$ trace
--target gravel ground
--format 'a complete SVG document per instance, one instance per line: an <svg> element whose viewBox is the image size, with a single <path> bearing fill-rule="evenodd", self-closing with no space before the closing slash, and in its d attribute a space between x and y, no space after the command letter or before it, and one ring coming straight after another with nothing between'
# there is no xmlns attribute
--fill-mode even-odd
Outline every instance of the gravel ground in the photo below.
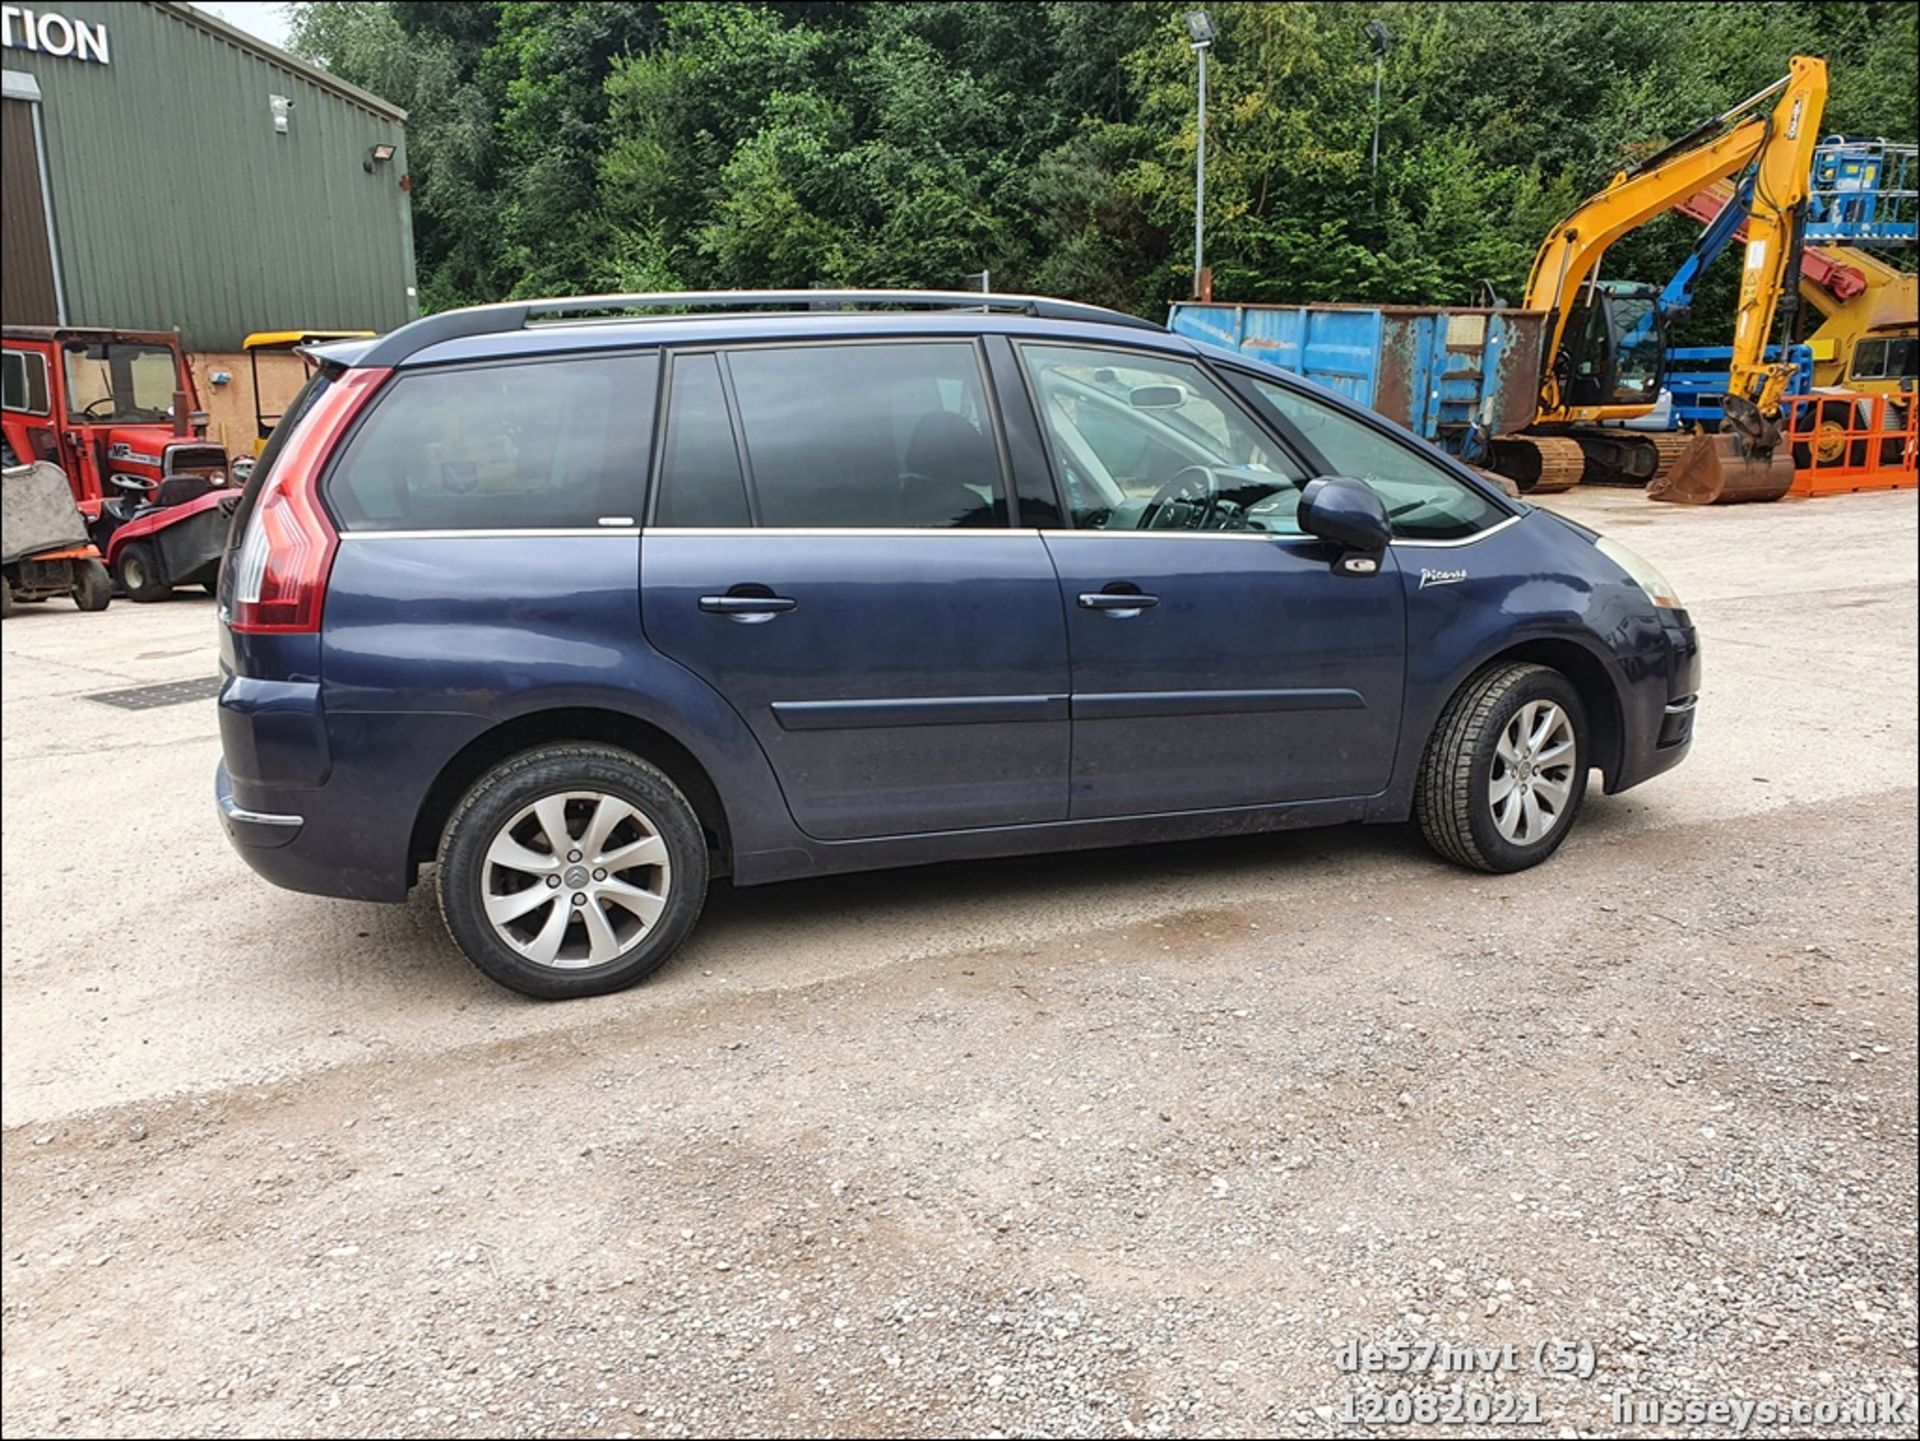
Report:
<svg viewBox="0 0 1920 1441"><path fill-rule="evenodd" d="M109 680L204 668L203 605L164 608L150 669L84 653L86 616L7 623L3 1400L8 1434L1378 1433L1346 1416L1423 1392L1538 1411L1547 1434L1618 1434L1611 1400L1913 1398L1916 1352L1914 496L1702 514L1580 496L1568 507L1646 550L1679 580L1707 632L1708 698L1699 753L1675 775L1594 809L1551 867L1512 879L1454 872L1397 829L1355 829L718 893L703 941L654 985L603 1003L534 1007L471 981L430 925L431 907L343 907L259 889L205 837L205 718L117 716L77 697ZM18 823L83 762L75 724L151 728L123 757L135 827L173 816L183 863L120 883ZM1516 1372L1412 1376L1343 1373L1340 1348L1400 1339L1515 1351ZM1553 1339L1590 1348L1590 1375L1537 1377L1534 1348ZM1912 1435L1909 1416L1831 1434ZM114 948L72 946L91 924L127 937ZM1686 1423L1632 1434L1723 1433Z"/></svg>

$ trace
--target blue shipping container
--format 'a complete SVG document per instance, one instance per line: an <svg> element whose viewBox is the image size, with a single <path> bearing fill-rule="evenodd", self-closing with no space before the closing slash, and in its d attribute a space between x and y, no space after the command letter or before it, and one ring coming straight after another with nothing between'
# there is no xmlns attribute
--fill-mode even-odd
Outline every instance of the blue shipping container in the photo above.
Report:
<svg viewBox="0 0 1920 1441"><path fill-rule="evenodd" d="M1467 440L1470 426L1482 436L1505 434L1529 426L1537 410L1540 348L1547 318L1544 312L1509 309L1331 305L1237 305L1181 301L1172 305L1168 327L1177 333L1274 364L1340 392L1454 452L1476 459Z"/></svg>

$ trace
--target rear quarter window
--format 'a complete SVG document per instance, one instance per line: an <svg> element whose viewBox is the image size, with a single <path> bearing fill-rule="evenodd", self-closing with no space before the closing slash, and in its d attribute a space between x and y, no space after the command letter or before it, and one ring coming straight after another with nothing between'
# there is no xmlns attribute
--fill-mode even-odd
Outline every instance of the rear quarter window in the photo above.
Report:
<svg viewBox="0 0 1920 1441"><path fill-rule="evenodd" d="M645 354L478 366L400 374L355 432L326 483L326 497L338 523L346 531L572 528L638 521L649 452L658 358Z"/></svg>

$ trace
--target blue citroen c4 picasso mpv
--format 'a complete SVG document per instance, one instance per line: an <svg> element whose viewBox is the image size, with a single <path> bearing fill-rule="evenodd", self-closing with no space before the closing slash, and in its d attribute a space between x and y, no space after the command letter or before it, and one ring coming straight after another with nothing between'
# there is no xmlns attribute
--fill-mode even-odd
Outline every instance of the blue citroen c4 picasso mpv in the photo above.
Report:
<svg viewBox="0 0 1920 1441"><path fill-rule="evenodd" d="M1293 376L1107 310L1047 299L916 292L750 292L531 301L438 314L377 339L316 347L313 377L277 427L237 510L222 575L219 810L234 846L262 877L299 891L397 903L431 864L446 922L466 956L501 984L543 998L605 993L660 967L694 926L713 876L745 885L866 868L1360 821L1417 823L1445 858L1490 872L1536 865L1566 839L1594 768L1612 793L1648 780L1687 754L1700 669L1695 629L1663 578L1627 550L1518 499L1371 413Z"/></svg>

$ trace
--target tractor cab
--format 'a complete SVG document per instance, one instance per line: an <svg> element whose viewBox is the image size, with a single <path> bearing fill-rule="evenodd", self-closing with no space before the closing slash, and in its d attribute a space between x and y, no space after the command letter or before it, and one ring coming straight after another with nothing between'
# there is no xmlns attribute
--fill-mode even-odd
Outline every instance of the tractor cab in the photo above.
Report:
<svg viewBox="0 0 1920 1441"><path fill-rule="evenodd" d="M224 449L206 439L207 417L199 408L192 375L175 334L107 329L5 327L0 345L4 366L4 408L0 412L8 452L21 463L48 461L64 470L79 508L91 524L99 520L107 504L137 489L150 493L171 476L194 476L212 488L228 484L228 461Z"/></svg>
<svg viewBox="0 0 1920 1441"><path fill-rule="evenodd" d="M108 329L6 327L3 332L4 422L7 464L49 461L64 471L92 542L104 556L118 589L136 601L160 600L183 585L211 586L217 575L228 516L239 501L225 449L206 438L208 417L198 406L193 377L175 333Z"/></svg>

